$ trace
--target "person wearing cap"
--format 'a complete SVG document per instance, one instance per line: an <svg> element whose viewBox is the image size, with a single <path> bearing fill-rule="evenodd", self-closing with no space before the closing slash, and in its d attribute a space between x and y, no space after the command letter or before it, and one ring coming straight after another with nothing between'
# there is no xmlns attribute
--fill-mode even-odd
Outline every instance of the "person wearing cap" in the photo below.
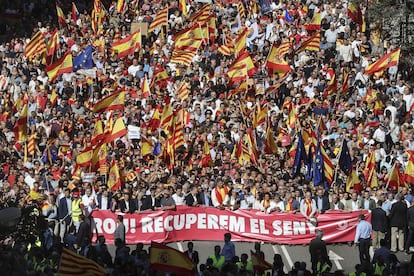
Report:
<svg viewBox="0 0 414 276"><path fill-rule="evenodd" d="M358 217L359 222L356 228L356 232L354 240L355 245L359 247L359 255L361 264L369 263L370 261L369 249L371 244L372 226L369 222L365 220L365 215L361 213Z"/></svg>

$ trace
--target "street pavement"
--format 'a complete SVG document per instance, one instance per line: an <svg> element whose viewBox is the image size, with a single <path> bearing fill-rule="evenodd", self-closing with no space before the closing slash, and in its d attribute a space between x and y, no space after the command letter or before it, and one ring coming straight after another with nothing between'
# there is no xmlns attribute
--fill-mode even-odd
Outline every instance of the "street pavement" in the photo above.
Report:
<svg viewBox="0 0 414 276"><path fill-rule="evenodd" d="M284 245L265 243L261 243L261 250L264 252L266 261L272 264L274 254L281 254L285 268L285 272L288 272L296 261L306 262L307 268L311 269L310 256L307 246L297 245ZM346 244L329 244L327 247L330 258L333 264L332 271L343 270L346 274L354 270L355 265L359 263L359 252L357 247ZM194 249L199 251L200 263L204 263L210 254L213 254L215 245L223 246L224 242L210 241L194 241ZM235 242L236 253L239 257L242 253L246 253L250 255L250 251L254 249L254 243L248 242ZM177 242L173 243L169 243L168 245L183 252L187 249L187 242ZM411 256L402 252L398 252L396 255L401 263L407 263L411 261ZM113 246L109 246L110 253L114 256L115 249ZM135 247L135 245L129 245L132 251ZM144 246L148 250L149 245Z"/></svg>

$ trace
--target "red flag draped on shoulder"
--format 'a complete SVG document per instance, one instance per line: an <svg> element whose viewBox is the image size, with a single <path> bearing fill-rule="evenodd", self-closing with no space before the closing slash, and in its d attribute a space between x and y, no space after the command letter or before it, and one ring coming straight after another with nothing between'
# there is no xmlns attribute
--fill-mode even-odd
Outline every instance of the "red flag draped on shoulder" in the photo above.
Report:
<svg viewBox="0 0 414 276"><path fill-rule="evenodd" d="M177 250L162 244L154 242L152 241L150 251L150 259L151 269L161 272L166 272L173 273L179 275L194 275L193 266L192 260L188 256L181 252Z"/></svg>
<svg viewBox="0 0 414 276"><path fill-rule="evenodd" d="M125 91L121 90L113 93L109 95L102 99L98 102L91 108L94 113L98 113L111 110L122 110L124 107L125 95Z"/></svg>
<svg viewBox="0 0 414 276"><path fill-rule="evenodd" d="M368 66L365 71L365 73L369 75L380 71L384 70L393 66L397 66L399 61L400 52L400 48L396 48L396 49L389 53L385 55L381 58Z"/></svg>
<svg viewBox="0 0 414 276"><path fill-rule="evenodd" d="M253 63L253 62L248 52L242 52L230 66L228 72L227 70L227 74L229 78L229 85L242 80L246 78L248 76L250 77L257 72L257 69Z"/></svg>
<svg viewBox="0 0 414 276"><path fill-rule="evenodd" d="M54 82L58 76L64 73L69 73L73 71L73 61L71 52L67 52L63 57L56 62L46 67L46 71L49 78L51 82Z"/></svg>

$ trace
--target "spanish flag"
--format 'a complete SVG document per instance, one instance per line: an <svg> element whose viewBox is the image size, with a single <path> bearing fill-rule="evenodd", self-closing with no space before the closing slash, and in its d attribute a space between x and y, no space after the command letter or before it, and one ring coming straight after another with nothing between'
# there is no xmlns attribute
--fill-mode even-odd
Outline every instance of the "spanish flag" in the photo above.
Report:
<svg viewBox="0 0 414 276"><path fill-rule="evenodd" d="M361 189L361 182L359 178L355 169L353 168L351 168L351 172L349 176L347 177L346 188L346 192L349 192L351 188L353 188L359 190Z"/></svg>
<svg viewBox="0 0 414 276"><path fill-rule="evenodd" d="M24 55L28 60L32 60L36 55L41 55L46 52L46 45L45 40L42 33L38 30L33 36L25 48Z"/></svg>
<svg viewBox="0 0 414 276"><path fill-rule="evenodd" d="M49 100L52 106L55 106L57 102L58 98L58 95L56 91L56 88L55 88L51 90L53 91L52 92Z"/></svg>
<svg viewBox="0 0 414 276"><path fill-rule="evenodd" d="M104 135L103 128L102 120L100 119L99 119L95 122L94 127L92 134L91 141L92 145L96 145L102 140Z"/></svg>
<svg viewBox="0 0 414 276"><path fill-rule="evenodd" d="M363 22L363 17L362 12L358 4L354 2L349 5L348 6L348 16L352 21L356 23L360 26L362 26Z"/></svg>
<svg viewBox="0 0 414 276"><path fill-rule="evenodd" d="M92 160L93 155L93 151L92 147L88 146L90 147L86 147L82 152L77 155L76 160L76 165L79 167L86 167L90 165Z"/></svg>
<svg viewBox="0 0 414 276"><path fill-rule="evenodd" d="M152 117L149 122L148 127L151 131L153 131L157 130L160 126L161 121L159 109L158 107L155 107L154 111L152 115Z"/></svg>
<svg viewBox="0 0 414 276"><path fill-rule="evenodd" d="M150 249L150 264L152 269L158 272L167 272L179 275L194 275L193 266L193 262L188 256L181 252L177 250L162 244L152 241Z"/></svg>
<svg viewBox="0 0 414 276"><path fill-rule="evenodd" d="M28 121L28 106L29 105L25 104L22 109L19 115L19 117L14 126L15 141L18 142L23 142L27 140L27 135L28 129L27 125Z"/></svg>
<svg viewBox="0 0 414 276"><path fill-rule="evenodd" d="M174 51L189 51L196 52L199 48L201 46L202 40L201 38L185 37L175 42L174 49Z"/></svg>
<svg viewBox="0 0 414 276"><path fill-rule="evenodd" d="M106 270L102 267L92 260L82 256L63 247L60 263L59 270L59 275L64 276L83 275L87 275L104 276L108 274Z"/></svg>
<svg viewBox="0 0 414 276"><path fill-rule="evenodd" d="M315 12L313 16L313 17L309 23L305 23L304 25L305 29L309 32L311 31L320 30L321 20L321 13L319 12Z"/></svg>
<svg viewBox="0 0 414 276"><path fill-rule="evenodd" d="M182 13L183 16L186 17L188 13L187 14L187 9L186 0L179 0L179 8Z"/></svg>
<svg viewBox="0 0 414 276"><path fill-rule="evenodd" d="M271 127L268 127L266 133L264 144L264 153L269 154L277 154L278 152L278 148L275 140L274 133Z"/></svg>
<svg viewBox="0 0 414 276"><path fill-rule="evenodd" d="M267 68L271 69L275 72L280 73L286 73L291 71L292 70L289 64L284 60L283 60L282 56L280 52L280 48L275 46L274 43L268 57L266 64Z"/></svg>
<svg viewBox="0 0 414 276"><path fill-rule="evenodd" d="M409 158L406 168L404 172L405 185L409 187L410 185L413 186L414 186L414 151L408 150Z"/></svg>
<svg viewBox="0 0 414 276"><path fill-rule="evenodd" d="M248 52L243 52L239 54L239 55L230 66L228 72L227 70L227 75L229 79L229 85L242 80L249 76L250 77L257 72L257 69L254 64Z"/></svg>
<svg viewBox="0 0 414 276"><path fill-rule="evenodd" d="M365 171L364 169L364 174L367 186L373 188L378 186L378 180L377 176L376 169L375 152L373 151L371 152L370 152L366 160Z"/></svg>
<svg viewBox="0 0 414 276"><path fill-rule="evenodd" d="M149 33L160 27L165 26L168 24L168 11L169 11L168 7L166 7L158 12L155 17L153 21L150 24L148 30Z"/></svg>
<svg viewBox="0 0 414 276"><path fill-rule="evenodd" d="M143 136L141 136L141 154L143 157L149 155L153 153L154 146L152 142L147 138Z"/></svg>
<svg viewBox="0 0 414 276"><path fill-rule="evenodd" d="M92 111L95 113L100 113L105 111L114 110L120 110L124 109L125 93L125 91L121 90L113 93L109 95L102 99L98 102L92 107Z"/></svg>
<svg viewBox="0 0 414 276"><path fill-rule="evenodd" d="M129 55L135 53L133 52L141 46L141 30L139 27L138 30L132 34L126 37L111 44L112 52L117 54L119 58L121 58Z"/></svg>
<svg viewBox="0 0 414 276"><path fill-rule="evenodd" d="M112 127L111 140L113 141L116 139L121 137L127 135L127 130L123 121L122 117L119 117L115 122L113 128Z"/></svg>
<svg viewBox="0 0 414 276"><path fill-rule="evenodd" d="M52 82L60 75L64 73L69 73L73 71L73 61L71 52L67 52L63 57L56 62L48 66L47 65L45 69L50 80Z"/></svg>
<svg viewBox="0 0 414 276"><path fill-rule="evenodd" d="M62 9L58 3L56 3L56 12L57 10L58 23L64 25L62 24L66 24L65 15Z"/></svg>
<svg viewBox="0 0 414 276"><path fill-rule="evenodd" d="M59 33L57 29L52 33L48 41L47 50L47 56L53 56L56 51L60 48Z"/></svg>
<svg viewBox="0 0 414 276"><path fill-rule="evenodd" d="M149 87L148 81L146 77L144 77L142 83L141 87L142 97L144 98L148 98L151 94L150 89L150 85Z"/></svg>
<svg viewBox="0 0 414 276"><path fill-rule="evenodd" d="M113 191L115 191L121 188L121 180L118 166L116 161L115 158L112 162L112 164L110 170L107 184L109 189Z"/></svg>
<svg viewBox="0 0 414 276"><path fill-rule="evenodd" d="M211 166L212 162L213 161L211 156L210 147L208 143L207 138L204 142L204 147L203 145L204 151L203 156L201 162L203 168Z"/></svg>
<svg viewBox="0 0 414 276"><path fill-rule="evenodd" d="M106 164L107 159L108 155L107 145L108 144L104 143L99 146L96 147L93 152L92 161L92 167L94 170L98 170L100 167L101 166Z"/></svg>
<svg viewBox="0 0 414 276"><path fill-rule="evenodd" d="M264 260L260 255L252 251L251 252L251 258L253 267L255 272L258 272L260 276L261 275L263 275L259 273L263 273L266 270L270 270L272 269L272 265Z"/></svg>
<svg viewBox="0 0 414 276"><path fill-rule="evenodd" d="M399 164L400 163L396 162L388 175L387 180L387 186L388 186L393 190L395 191L399 189L400 186L404 186L405 185L404 176L400 171Z"/></svg>
<svg viewBox="0 0 414 276"><path fill-rule="evenodd" d="M238 37L236 38L235 43L235 56L238 56L239 54L239 53L243 52L246 47L246 44L247 34L249 30L249 29L245 27L240 33Z"/></svg>
<svg viewBox="0 0 414 276"><path fill-rule="evenodd" d="M169 103L164 106L163 111L161 115L160 125L163 130L167 133L172 133L173 123L174 118L173 113L173 111L171 103Z"/></svg>
<svg viewBox="0 0 414 276"><path fill-rule="evenodd" d="M367 67L365 71L365 73L369 75L380 71L384 70L393 66L397 66L399 61L400 52L400 48L396 48L396 49L389 53L385 55L381 58L368 66Z"/></svg>

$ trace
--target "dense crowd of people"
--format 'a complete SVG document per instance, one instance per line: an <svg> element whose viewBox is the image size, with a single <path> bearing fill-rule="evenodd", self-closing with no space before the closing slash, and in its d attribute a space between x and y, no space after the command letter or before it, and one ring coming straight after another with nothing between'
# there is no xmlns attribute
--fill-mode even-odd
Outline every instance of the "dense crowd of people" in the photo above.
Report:
<svg viewBox="0 0 414 276"><path fill-rule="evenodd" d="M285 2L271 1L269 6L253 1L242 1L245 14L241 14L240 5L215 1L210 7L210 15L216 15L216 27L198 48L189 66L171 63L175 35L194 25L190 17L202 8L205 2L189 1L126 1L122 12L117 12L117 3L101 3L105 15L101 25L93 27L91 13L93 2L79 1L75 22L68 6L62 6L66 14L65 23L58 24L54 16L43 18L26 37L16 37L0 45L1 70L0 81L0 202L2 207L37 208L46 221L40 231L27 231L40 237L33 237L33 244L40 241L47 250L33 249L26 253L26 247L17 242L12 251L3 251L3 265L20 264L12 267L47 275L56 269L57 250L55 246L66 244L74 250L84 250L92 242L78 237L81 227L95 209L132 213L150 210L169 210L178 205L214 207L224 209L256 209L267 213L280 212L299 212L309 219L329 210L369 210L372 215L372 246L374 251L388 245L392 253L402 251L409 253L414 241L414 200L411 183L402 183L400 187L389 186L388 175L397 163L402 175L414 155L414 102L410 68L394 66L372 75L365 74L365 67L399 46L381 38L381 24L367 22L366 31L348 16L350 2L320 1ZM69 51L75 58L91 44L94 48L92 69L60 74L56 80L49 79L43 56L37 56L29 60L24 56L25 48L33 34L40 30L47 41L56 27L59 33L59 48L54 55L55 61ZM292 175L298 135L322 125L317 136L335 168L333 182L316 185L304 166ZM96 122L102 121L104 126L119 116L128 129L134 131L134 136L126 135L108 144L108 157L98 171L88 166L77 170L77 156L88 147L94 147ZM227 72L236 56L222 54L220 47L237 38L243 26L250 30L244 50L249 53L257 69L256 74L235 85L246 86L240 91L230 84ZM150 23L158 12L168 4L168 25L142 36L141 47L123 59L111 52L111 44L128 36L134 23ZM183 142L172 155L166 150L171 134L160 126L153 128L154 113L163 113L163 107L171 103L173 114L184 114L181 121ZM285 76L267 69L265 60L273 47L288 41L291 45L282 58L291 68ZM91 106L119 88L127 91L123 109L100 114L92 112ZM131 253L123 249L126 241L120 241L116 253L134 257L124 259L123 269L138 266L148 273L148 256L141 246ZM338 168L338 159L345 138L359 184L346 188L349 176ZM316 13L321 15L320 34L320 51L294 51L316 31L306 28ZM28 106L27 137L34 138L33 154L27 154L28 141L20 141L14 132L24 105ZM89 249L89 257L107 265L117 266L100 242ZM370 152L375 152L375 173L379 182L375 186L365 180L366 160ZM121 187L108 187L109 169L115 160L119 168ZM342 82L349 76L349 86L344 93L327 91L334 74L340 87L345 87ZM47 1L32 1L25 9L55 11ZM208 268L216 267L210 261L198 269L206 275L215 275ZM144 142L153 146L161 145L162 149L143 154ZM184 98L176 92L184 84L190 93ZM16 239L4 235L3 242L8 249ZM265 121L257 119L260 110L267 108ZM159 71L166 71L167 80L157 81ZM269 132L275 142L274 147L268 152ZM237 267L239 260L228 259L225 263ZM151 84L149 94L142 88L145 81ZM240 144L247 145L247 152L238 152ZM368 11L366 3L360 3L362 14ZM307 149L312 140L303 138ZM294 270L302 270L303 264L298 263Z"/></svg>

